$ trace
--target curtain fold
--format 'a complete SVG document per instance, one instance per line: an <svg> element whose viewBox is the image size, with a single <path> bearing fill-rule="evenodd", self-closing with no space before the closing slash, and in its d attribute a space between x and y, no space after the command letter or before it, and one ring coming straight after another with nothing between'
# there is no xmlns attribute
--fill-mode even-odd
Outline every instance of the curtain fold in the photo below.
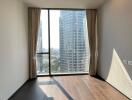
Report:
<svg viewBox="0 0 132 100"><path fill-rule="evenodd" d="M39 8L28 8L28 31L29 35L28 33L29 43L29 78L32 79L36 78L37 74L36 76L36 61L35 57L36 55L37 41L38 32L40 21L40 15L41 9Z"/></svg>
<svg viewBox="0 0 132 100"><path fill-rule="evenodd" d="M87 10L86 11L87 15L87 19L88 31L89 40L90 54L90 60L89 71L89 75L94 76L95 76L97 72L97 68L98 54L98 38L96 28L96 23L97 25L96 21L97 23L97 10L95 9L89 9Z"/></svg>

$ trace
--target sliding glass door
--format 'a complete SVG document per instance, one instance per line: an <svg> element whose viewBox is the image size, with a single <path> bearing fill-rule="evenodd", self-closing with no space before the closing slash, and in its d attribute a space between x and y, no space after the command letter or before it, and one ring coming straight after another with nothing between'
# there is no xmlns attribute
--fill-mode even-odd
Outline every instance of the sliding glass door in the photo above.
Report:
<svg viewBox="0 0 132 100"><path fill-rule="evenodd" d="M38 43L37 50L39 51L37 54L37 71L38 75L43 75L50 74L48 75L65 74L79 74L88 73L89 65L89 59L90 55L89 50L88 33L87 28L86 11L84 10L42 10L41 12L40 31L38 35Z"/></svg>

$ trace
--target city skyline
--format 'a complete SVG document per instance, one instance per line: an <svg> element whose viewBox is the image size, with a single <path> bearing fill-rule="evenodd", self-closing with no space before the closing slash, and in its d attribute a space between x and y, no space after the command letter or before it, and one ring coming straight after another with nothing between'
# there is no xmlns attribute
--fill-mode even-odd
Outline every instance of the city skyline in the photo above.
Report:
<svg viewBox="0 0 132 100"><path fill-rule="evenodd" d="M50 65L51 67L51 71L54 73L58 73L83 72L88 72L89 62L89 56L90 56L89 52L88 33L86 21L86 14L85 10L81 11L63 10L52 10L51 9L49 19L50 17L50 60L49 58L48 54L38 54L37 57L37 65L39 66L38 69L39 72L48 73L49 71L49 67ZM43 10L45 11L41 11L40 29L38 34L38 38L37 51L41 53L42 52L49 52L49 46L48 48L49 43L48 39L48 14L47 10ZM49 66L49 64L49 60L51 63L50 64ZM43 27L46 26L47 24L47 27ZM47 18L47 21L44 20L46 20Z"/></svg>

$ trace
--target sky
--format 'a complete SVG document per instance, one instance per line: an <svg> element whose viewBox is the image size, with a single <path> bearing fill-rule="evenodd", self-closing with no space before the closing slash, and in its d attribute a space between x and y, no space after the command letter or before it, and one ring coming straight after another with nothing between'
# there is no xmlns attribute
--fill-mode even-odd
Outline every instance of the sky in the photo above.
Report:
<svg viewBox="0 0 132 100"><path fill-rule="evenodd" d="M60 11L58 10L50 10L50 43L51 43L50 47L52 48L59 49L59 23ZM48 10L42 10L41 13L42 28L42 40L43 46L42 44L43 48L49 49L48 48Z"/></svg>

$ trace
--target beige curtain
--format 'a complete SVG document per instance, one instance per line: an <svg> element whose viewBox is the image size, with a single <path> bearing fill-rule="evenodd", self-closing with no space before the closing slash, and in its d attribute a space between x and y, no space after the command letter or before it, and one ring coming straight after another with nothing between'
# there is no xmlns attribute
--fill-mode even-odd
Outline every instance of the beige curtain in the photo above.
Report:
<svg viewBox="0 0 132 100"><path fill-rule="evenodd" d="M98 41L97 37L98 39L96 28L96 23L97 25L96 21L97 21L96 15L97 11L96 9L89 9L85 12L87 12L87 18L88 32L89 39L90 51L90 62L89 69L89 73L91 76L95 76L97 71L97 67L98 53Z"/></svg>
<svg viewBox="0 0 132 100"><path fill-rule="evenodd" d="M30 79L32 79L36 78L37 74L36 76L36 61L35 57L36 53L37 40L37 36L39 27L40 19L40 15L41 9L37 8L28 8L28 23L29 37L28 35L29 39L29 75Z"/></svg>

